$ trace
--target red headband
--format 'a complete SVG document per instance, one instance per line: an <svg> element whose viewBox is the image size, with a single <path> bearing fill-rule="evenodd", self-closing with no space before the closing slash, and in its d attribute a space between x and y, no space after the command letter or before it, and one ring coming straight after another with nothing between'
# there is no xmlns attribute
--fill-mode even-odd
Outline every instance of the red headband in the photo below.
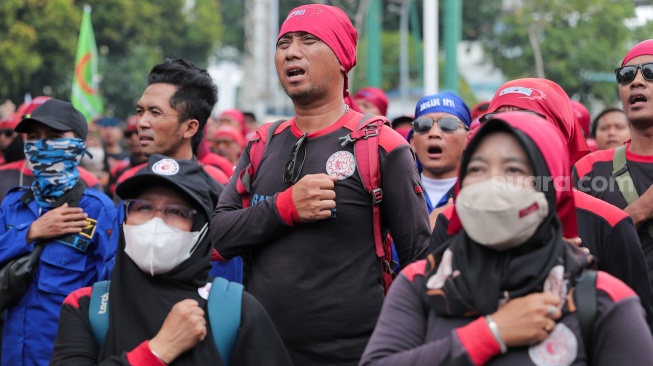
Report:
<svg viewBox="0 0 653 366"><path fill-rule="evenodd" d="M340 63L345 69L345 79L343 96L347 97L348 81L347 74L356 64L356 56L357 32L346 14L339 8L332 6L317 4L308 4L296 8L290 11L288 16L282 25L277 39L287 33L294 32L306 32L316 36L332 49Z"/></svg>
<svg viewBox="0 0 653 366"><path fill-rule="evenodd" d="M626 55L623 60L621 64L622 67L628 62L634 58L644 55L653 55L653 39L649 39L641 42L634 46Z"/></svg>

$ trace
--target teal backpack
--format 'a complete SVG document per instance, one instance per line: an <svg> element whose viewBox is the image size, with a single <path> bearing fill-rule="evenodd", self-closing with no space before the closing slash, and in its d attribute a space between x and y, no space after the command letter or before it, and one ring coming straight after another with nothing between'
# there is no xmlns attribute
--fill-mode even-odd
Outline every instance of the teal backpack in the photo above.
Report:
<svg viewBox="0 0 653 366"><path fill-rule="evenodd" d="M243 286L237 283L228 281L222 278L215 278L211 287L208 300L208 314L212 335L224 365L229 366L231 357L236 341L240 324ZM108 305L110 281L101 281L95 283L92 288L91 298L89 308L89 320L95 340L98 345L102 344L109 327Z"/></svg>

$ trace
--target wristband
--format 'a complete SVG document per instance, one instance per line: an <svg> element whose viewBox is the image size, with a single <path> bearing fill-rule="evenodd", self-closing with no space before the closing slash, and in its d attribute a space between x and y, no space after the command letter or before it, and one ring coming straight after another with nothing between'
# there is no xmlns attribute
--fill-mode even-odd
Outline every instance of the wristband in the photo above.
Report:
<svg viewBox="0 0 653 366"><path fill-rule="evenodd" d="M164 365L168 365L168 363L167 363L163 360L161 356L159 356L156 352L151 349L150 348L150 352L161 361Z"/></svg>
<svg viewBox="0 0 653 366"><path fill-rule="evenodd" d="M488 314L485 318L488 326L495 339L499 345L500 346L501 354L505 354L507 351L507 347L504 342L500 336L498 326L492 319Z"/></svg>

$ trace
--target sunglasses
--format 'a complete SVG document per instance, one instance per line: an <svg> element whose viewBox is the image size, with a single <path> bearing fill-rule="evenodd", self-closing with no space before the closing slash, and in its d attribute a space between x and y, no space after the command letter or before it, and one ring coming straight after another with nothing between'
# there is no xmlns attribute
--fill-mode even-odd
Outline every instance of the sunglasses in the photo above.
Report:
<svg viewBox="0 0 653 366"><path fill-rule="evenodd" d="M428 133L436 122L439 128L444 132L448 133L452 133L458 129L459 124L463 124L463 125L466 130L470 129L459 120L455 118L451 117L446 117L436 120L426 117L422 117L415 119L412 123L412 127L415 133Z"/></svg>
<svg viewBox="0 0 653 366"><path fill-rule="evenodd" d="M519 109L521 110L516 110L497 112L489 113L484 115L479 118L479 123L481 123L482 124L491 119L502 113L513 112L517 112L528 113L537 116L541 118L546 119L546 117L545 116L533 111L527 110L523 110Z"/></svg>
<svg viewBox="0 0 653 366"><path fill-rule="evenodd" d="M133 135L137 134L137 131L125 131L123 134L124 138L128 139L132 137Z"/></svg>
<svg viewBox="0 0 653 366"><path fill-rule="evenodd" d="M291 150L291 158L288 162L285 167L283 178L283 183L290 183L295 184L299 179L300 174L303 167L306 155L306 148L305 141L307 137L307 133L304 133L297 141L293 146Z"/></svg>
<svg viewBox="0 0 653 366"><path fill-rule="evenodd" d="M226 149L227 148L230 148L236 144L234 141L230 140L215 140L217 141L213 141L213 147L216 148L221 147L219 146L224 145Z"/></svg>
<svg viewBox="0 0 653 366"><path fill-rule="evenodd" d="M14 133L14 131L12 130L6 129L8 130L0 130L0 134L4 135L7 138L11 137Z"/></svg>
<svg viewBox="0 0 653 366"><path fill-rule="evenodd" d="M632 82L635 78L638 70L641 69L643 78L648 81L653 81L653 63L644 63L644 64L624 66L616 69L615 70L616 79L617 83L624 85Z"/></svg>

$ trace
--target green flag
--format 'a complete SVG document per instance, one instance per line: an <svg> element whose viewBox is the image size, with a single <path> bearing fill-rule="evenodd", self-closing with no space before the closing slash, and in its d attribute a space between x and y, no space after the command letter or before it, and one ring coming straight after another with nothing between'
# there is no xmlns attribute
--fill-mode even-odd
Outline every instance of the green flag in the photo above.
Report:
<svg viewBox="0 0 653 366"><path fill-rule="evenodd" d="M98 62L97 49L93 30L91 22L91 10L90 6L85 6L79 36L77 50L71 100L74 107L81 111L89 122L94 118L100 116L103 111L103 103L98 88L97 66Z"/></svg>

